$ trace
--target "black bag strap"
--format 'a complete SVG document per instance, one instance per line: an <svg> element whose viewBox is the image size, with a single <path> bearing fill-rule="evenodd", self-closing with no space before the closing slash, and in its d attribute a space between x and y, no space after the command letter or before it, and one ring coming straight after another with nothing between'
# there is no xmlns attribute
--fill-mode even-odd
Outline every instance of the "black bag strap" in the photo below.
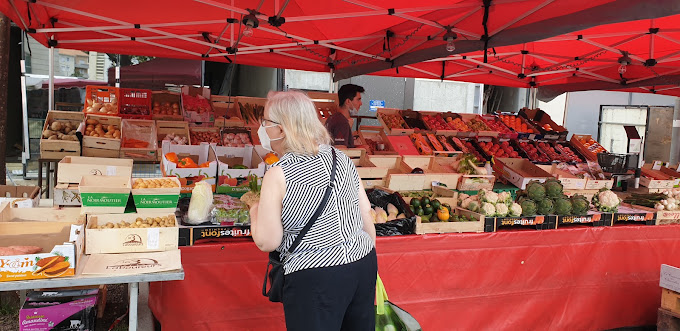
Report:
<svg viewBox="0 0 680 331"><path fill-rule="evenodd" d="M288 250L289 253L293 253L305 235L310 229L313 225L316 220L320 215L325 207L330 196L332 190L335 186L336 162L337 164L335 148L331 147L332 151L332 158L333 158L331 171L330 178L330 182L325 191L324 197L315 212L307 223L300 232Z"/></svg>

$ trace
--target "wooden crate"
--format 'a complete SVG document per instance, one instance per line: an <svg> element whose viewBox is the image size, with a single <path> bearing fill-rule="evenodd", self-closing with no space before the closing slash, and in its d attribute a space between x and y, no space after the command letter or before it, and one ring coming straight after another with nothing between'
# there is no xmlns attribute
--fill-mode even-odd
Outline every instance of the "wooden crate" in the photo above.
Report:
<svg viewBox="0 0 680 331"><path fill-rule="evenodd" d="M312 91L308 91L310 92L306 92L308 97L313 101L316 102L330 102L335 104L339 104L338 96L337 93L320 92Z"/></svg>
<svg viewBox="0 0 680 331"><path fill-rule="evenodd" d="M666 288L662 288L661 303L661 308L665 309L677 315L680 315L680 293L675 292Z"/></svg>
<svg viewBox="0 0 680 331"><path fill-rule="evenodd" d="M233 102L234 104L235 112L241 115L241 118L244 120L245 126L256 128L260 126L259 118L253 118L247 115L249 114L240 107L248 104L255 105L264 107L266 103L267 99L265 98L248 97L242 96L235 97Z"/></svg>
<svg viewBox="0 0 680 331"><path fill-rule="evenodd" d="M101 157L118 158L120 153L121 139L117 138L93 137L84 135L82 143L82 155L92 157ZM92 119L97 121L103 125L113 125L119 129L121 129L121 117L86 114L86 121Z"/></svg>
<svg viewBox="0 0 680 331"><path fill-rule="evenodd" d="M314 104L317 110L317 114L319 118L320 121L325 124L325 121L332 115L337 111L337 104L333 102L325 102L315 101ZM352 127L353 123L351 120L350 127ZM352 120L354 119L349 119Z"/></svg>
<svg viewBox="0 0 680 331"><path fill-rule="evenodd" d="M121 124L122 128L122 139L120 153L120 158L130 158L136 160L157 160L158 138L155 121L151 120L145 120L123 119ZM125 142L129 139L133 139L142 141L148 143L147 147L125 147Z"/></svg>
<svg viewBox="0 0 680 331"><path fill-rule="evenodd" d="M408 126L404 120L403 124L407 128L390 128L385 122L382 117L384 115L395 115L399 117L403 122L403 118L401 115L401 110L392 108L381 108L377 110L377 119L384 129L385 133L388 135L410 135L416 131Z"/></svg>
<svg viewBox="0 0 680 331"><path fill-rule="evenodd" d="M187 138L187 145L190 145L191 143L189 131L189 123L185 121L159 121L161 120L155 122L157 137L158 147L162 147L162 142L164 137L169 134L172 134Z"/></svg>
<svg viewBox="0 0 680 331"><path fill-rule="evenodd" d="M208 123L212 126L214 122L215 116L210 100L211 96L210 88L206 87L195 87L184 85L181 90L181 104L183 115L185 120L191 123ZM189 98L201 98L205 101L206 108L203 108L204 112L200 113L197 111L187 109Z"/></svg>
<svg viewBox="0 0 680 331"><path fill-rule="evenodd" d="M388 167L379 167L372 163L363 149L356 149L360 152L360 156L356 158L352 158L357 170L359 176L363 183L365 188L372 188L378 186L384 186L388 174L390 170Z"/></svg>
<svg viewBox="0 0 680 331"><path fill-rule="evenodd" d="M214 142L219 146L221 146L222 137L221 136L221 132L220 128L216 127L190 127L189 130L190 136L192 136L191 143L193 145L200 145L202 141L199 141L195 136L196 133L210 133L211 137L216 136L218 141ZM207 143L213 143L212 142Z"/></svg>
<svg viewBox="0 0 680 331"><path fill-rule="evenodd" d="M245 123L238 108L234 106L235 97L216 95L211 95L211 101L215 114L215 126L220 127L243 127Z"/></svg>
<svg viewBox="0 0 680 331"><path fill-rule="evenodd" d="M450 189L456 189L461 174L452 172L451 168L447 168L440 164L441 161L431 156L403 156L401 165L399 169L399 173L393 173L388 175L386 186L390 189L397 191L432 189L432 182L437 182L445 184ZM422 174L416 174L410 173L416 168L420 168L425 172Z"/></svg>
<svg viewBox="0 0 680 331"><path fill-rule="evenodd" d="M394 148L391 144L384 131L383 127L377 126L361 126L358 132L360 143L361 145L368 146L369 150L368 151L369 154L378 155L398 155ZM378 144L384 145L382 150L378 150Z"/></svg>
<svg viewBox="0 0 680 331"><path fill-rule="evenodd" d="M402 117L408 126L416 132L428 132L432 133L422 119L421 113L416 111L410 110L401 110L400 112Z"/></svg>
<svg viewBox="0 0 680 331"><path fill-rule="evenodd" d="M650 189L671 189L675 184L674 178L670 176L659 170L653 170L651 164L649 164L644 166L641 170L640 185L641 185Z"/></svg>
<svg viewBox="0 0 680 331"><path fill-rule="evenodd" d="M680 224L680 211L669 211L664 210L660 211L656 211L656 225L679 224Z"/></svg>
<svg viewBox="0 0 680 331"><path fill-rule="evenodd" d="M424 122L428 130L437 134L437 135L452 136L456 136L459 132L450 127L448 123L445 119L446 117L451 116L452 113L444 112L420 111L421 119L422 117ZM432 127L428 122L424 120L424 116L441 116L445 123L446 124L445 129L440 129L438 130Z"/></svg>
<svg viewBox="0 0 680 331"><path fill-rule="evenodd" d="M167 121L184 121L181 104L181 98L179 93L177 93L166 91L152 91L152 119L156 120ZM172 109L174 108L173 104L177 104L178 114L164 114L166 113L161 114L159 113L163 108L164 106L169 107Z"/></svg>
<svg viewBox="0 0 680 331"><path fill-rule="evenodd" d="M417 234L440 233L458 233L475 232L479 233L484 231L484 216L472 213L466 210L456 207L451 211L456 215L474 216L476 221L460 222L435 222L423 223L421 218L417 216L416 231Z"/></svg>
<svg viewBox="0 0 680 331"><path fill-rule="evenodd" d="M584 134L573 134L570 139L570 145L576 149L583 157L590 161L597 162L597 154L590 151L581 141L581 139L589 139L593 136Z"/></svg>
<svg viewBox="0 0 680 331"><path fill-rule="evenodd" d="M463 121L469 126L469 122L473 119L475 119L485 124L480 115L475 114L471 114L461 113L463 114L458 114ZM498 137L500 132L488 130L483 130L485 131L475 131L475 135L481 137Z"/></svg>
<svg viewBox="0 0 680 331"><path fill-rule="evenodd" d="M73 141L53 140L43 139L41 134L40 145L40 157L46 159L61 159L66 156L80 156L81 152L81 145L80 141ZM47 130L54 120L67 121L72 124L73 130L77 130L84 118L84 114L80 112L49 110L44 124L43 131Z"/></svg>

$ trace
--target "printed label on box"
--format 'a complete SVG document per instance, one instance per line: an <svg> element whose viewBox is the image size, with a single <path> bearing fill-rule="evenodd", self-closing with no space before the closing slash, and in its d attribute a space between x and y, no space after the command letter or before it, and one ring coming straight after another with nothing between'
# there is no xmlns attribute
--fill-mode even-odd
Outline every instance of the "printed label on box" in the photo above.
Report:
<svg viewBox="0 0 680 331"><path fill-rule="evenodd" d="M136 208L174 208L177 206L179 195L133 195L134 200Z"/></svg>
<svg viewBox="0 0 680 331"><path fill-rule="evenodd" d="M126 206L129 195L129 193L81 193L82 202L84 206L89 207L115 207Z"/></svg>

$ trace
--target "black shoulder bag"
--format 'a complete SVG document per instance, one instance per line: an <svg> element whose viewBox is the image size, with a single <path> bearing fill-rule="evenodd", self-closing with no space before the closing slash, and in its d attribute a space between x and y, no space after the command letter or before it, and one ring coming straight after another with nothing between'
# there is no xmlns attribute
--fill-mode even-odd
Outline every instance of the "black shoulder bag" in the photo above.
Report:
<svg viewBox="0 0 680 331"><path fill-rule="evenodd" d="M267 297L273 302L282 302L284 282L284 270L279 251L273 251L269 253L269 259L263 285L262 294ZM324 209L330 196L332 188L336 185L334 184L336 169L336 156L335 149L332 149L333 160L332 165L329 185L326 189L323 199L310 219L300 232L288 250L289 253L293 253L305 235L313 225ZM267 283L269 279L270 288L267 292Z"/></svg>

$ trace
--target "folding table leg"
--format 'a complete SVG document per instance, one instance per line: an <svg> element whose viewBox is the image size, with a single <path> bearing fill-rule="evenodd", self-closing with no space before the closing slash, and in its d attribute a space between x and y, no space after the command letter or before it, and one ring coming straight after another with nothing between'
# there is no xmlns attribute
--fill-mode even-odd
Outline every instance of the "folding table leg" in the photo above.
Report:
<svg viewBox="0 0 680 331"><path fill-rule="evenodd" d="M139 283L135 282L135 283L128 283L130 295L129 304L129 312L128 316L129 320L129 331L137 331L138 321L138 301L139 287Z"/></svg>

